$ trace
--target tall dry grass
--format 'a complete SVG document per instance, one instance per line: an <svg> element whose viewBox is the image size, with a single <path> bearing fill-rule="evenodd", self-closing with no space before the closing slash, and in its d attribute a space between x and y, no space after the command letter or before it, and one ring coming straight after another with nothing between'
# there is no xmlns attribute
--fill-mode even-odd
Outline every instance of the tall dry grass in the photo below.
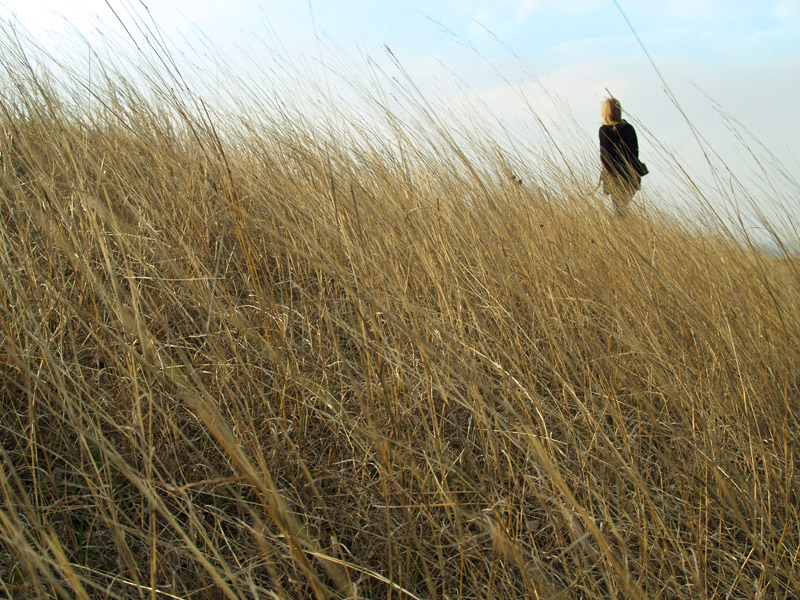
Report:
<svg viewBox="0 0 800 600"><path fill-rule="evenodd" d="M480 129L454 129L406 83L419 127L382 105L380 89L361 90L383 122L337 117L326 126L253 87L236 88L249 111L216 113L187 88L153 75L144 87L106 64L88 110L78 97L87 90L33 63L36 55L8 37L3 64L0 332L0 593L16 598L790 598L800 595L799 425L800 283L796 254L771 255L734 239L710 216L703 232L675 218L639 210L617 220L586 183L597 166L579 163L567 170L548 157L513 158Z"/></svg>

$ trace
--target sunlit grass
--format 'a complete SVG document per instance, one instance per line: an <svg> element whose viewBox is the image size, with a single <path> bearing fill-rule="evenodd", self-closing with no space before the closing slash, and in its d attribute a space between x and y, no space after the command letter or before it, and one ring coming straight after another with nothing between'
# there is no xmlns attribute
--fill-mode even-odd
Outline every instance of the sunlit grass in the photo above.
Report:
<svg viewBox="0 0 800 600"><path fill-rule="evenodd" d="M381 88L363 87L361 98L378 116L303 118L302 110L240 80L235 89L248 111L223 114L152 73L144 90L105 66L103 85L95 81L90 111L77 101L70 82L38 72L9 38L3 64L0 232L0 458L0 588L8 597L231 598L792 598L800 595L800 495L798 491L800 284L796 254L761 252L708 213L705 231L649 209L616 219L591 188L595 164L571 164L569 171L550 158L509 154L478 121L459 130L406 85L416 122L381 105Z"/></svg>

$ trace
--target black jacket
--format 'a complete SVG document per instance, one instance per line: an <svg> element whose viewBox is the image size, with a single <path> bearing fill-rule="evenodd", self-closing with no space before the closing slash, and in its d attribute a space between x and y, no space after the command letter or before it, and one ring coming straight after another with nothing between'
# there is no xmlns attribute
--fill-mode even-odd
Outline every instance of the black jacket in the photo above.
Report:
<svg viewBox="0 0 800 600"><path fill-rule="evenodd" d="M601 125L599 132L601 161L604 174L608 173L614 176L626 179L638 184L641 178L637 175L633 165L638 164L638 139L633 126L623 120L615 125Z"/></svg>

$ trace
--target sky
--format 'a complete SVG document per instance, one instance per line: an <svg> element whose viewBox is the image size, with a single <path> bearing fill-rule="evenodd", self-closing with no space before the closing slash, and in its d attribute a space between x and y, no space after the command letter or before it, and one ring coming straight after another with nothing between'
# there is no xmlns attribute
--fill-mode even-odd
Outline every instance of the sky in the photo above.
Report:
<svg viewBox="0 0 800 600"><path fill-rule="evenodd" d="M757 179L748 150L735 142L737 134L772 153L795 180L800 180L800 0L289 0L152 0L23 0L0 0L0 19L23 26L47 48L75 29L91 40L117 29L113 12L146 8L167 36L178 46L201 32L214 47L234 58L243 52L256 61L271 48L313 61L334 55L387 59L386 46L425 93L453 95L455 90L481 102L498 118L517 124L533 120L532 110L547 120L563 119L565 111L575 116L577 144L596 145L599 108L609 91L622 101L624 116L639 126L641 158L653 166L646 184L669 185L657 168L664 145L692 171L703 175L709 147L742 176ZM800 205L795 183L793 200Z"/></svg>

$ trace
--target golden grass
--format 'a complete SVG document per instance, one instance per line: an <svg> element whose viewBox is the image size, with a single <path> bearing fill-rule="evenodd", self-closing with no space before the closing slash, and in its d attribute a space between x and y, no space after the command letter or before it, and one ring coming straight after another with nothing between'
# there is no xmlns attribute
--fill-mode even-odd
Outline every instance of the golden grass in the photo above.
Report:
<svg viewBox="0 0 800 600"><path fill-rule="evenodd" d="M365 120L327 134L284 105L279 112L224 120L190 94L157 87L146 93L112 74L96 91L93 111L83 112L59 83L27 68L27 57L8 49L2 61L10 93L2 96L2 197L0 201L0 460L0 592L14 598L792 598L800 596L800 510L799 477L800 287L796 255L774 256L735 241L722 229L699 232L673 218L635 210L623 220L614 218L590 189L543 157L521 167L480 131L450 131L427 104L420 104L420 122L432 125L426 139L389 111L383 114L395 138L388 144ZM595 164L576 164L572 171L594 172Z"/></svg>

